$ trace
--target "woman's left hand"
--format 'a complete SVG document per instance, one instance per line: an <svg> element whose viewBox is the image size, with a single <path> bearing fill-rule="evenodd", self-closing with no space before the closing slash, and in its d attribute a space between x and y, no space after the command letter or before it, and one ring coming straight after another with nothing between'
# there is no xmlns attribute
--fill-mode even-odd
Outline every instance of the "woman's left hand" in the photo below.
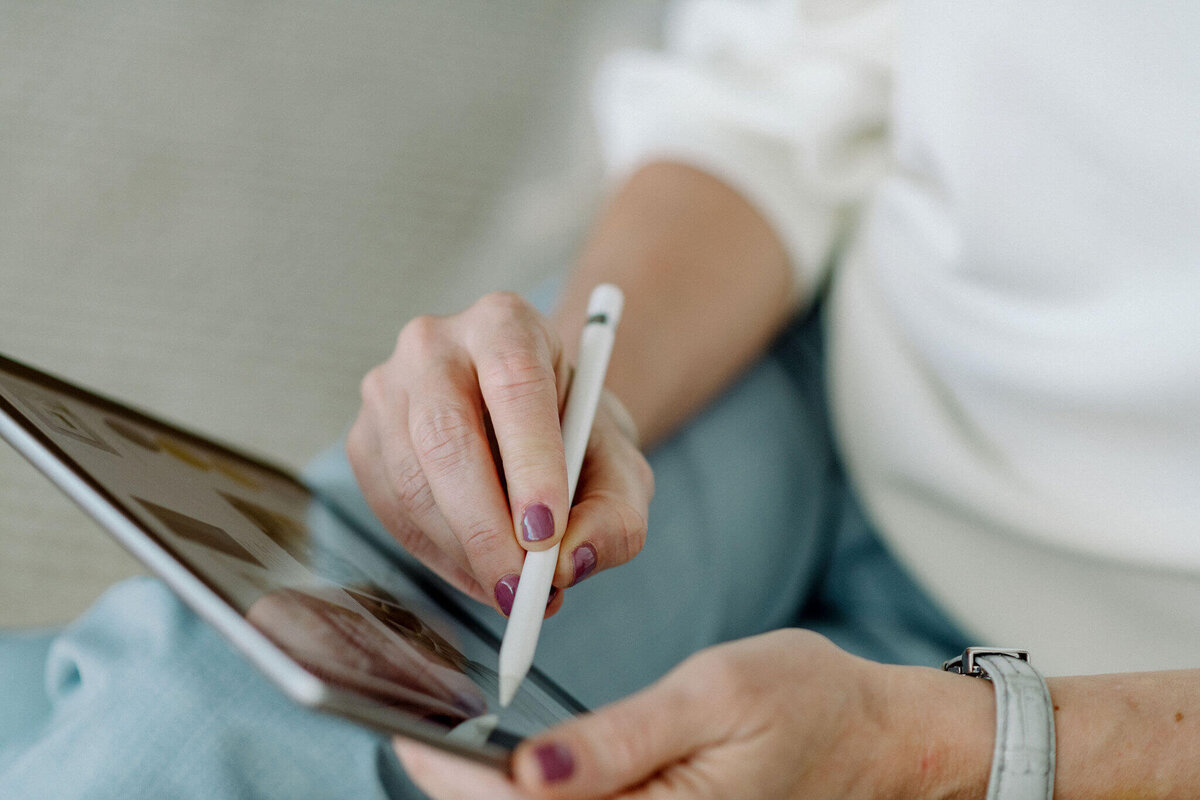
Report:
<svg viewBox="0 0 1200 800"><path fill-rule="evenodd" d="M995 710L990 684L926 668L886 666L854 657L812 632L788 629L713 648L693 656L653 686L615 704L563 724L521 744L514 756L512 778L420 745L396 740L397 753L415 781L436 798L723 798L767 798L984 797L991 760Z"/></svg>

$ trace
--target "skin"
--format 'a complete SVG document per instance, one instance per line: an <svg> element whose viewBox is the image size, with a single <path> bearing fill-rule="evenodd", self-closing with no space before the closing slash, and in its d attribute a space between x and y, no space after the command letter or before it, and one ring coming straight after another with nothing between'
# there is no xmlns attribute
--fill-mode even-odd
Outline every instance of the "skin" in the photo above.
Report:
<svg viewBox="0 0 1200 800"><path fill-rule="evenodd" d="M703 651L643 692L561 726L517 749L512 779L429 748L396 740L396 749L410 775L434 798L538 798L722 798L931 798L963 800L985 797L991 761L995 715L991 685L987 682L926 668L886 666L856 659L811 632L788 629ZM1062 800L1141 800L1195 797L1200 781L1200 692L1198 671L1050 678L1058 742L1055 798ZM548 779L540 752L568 753L572 766L568 776Z"/></svg>
<svg viewBox="0 0 1200 800"><path fill-rule="evenodd" d="M364 409L348 440L349 455L367 499L401 542L459 588L495 606L495 581L520 568L522 549L537 550L564 541L554 585L565 589L575 581L570 554L585 543L595 547L599 570L620 565L640 550L653 481L615 402L602 407L569 523L558 415L589 288L604 280L623 287L628 299L607 382L648 444L668 435L758 357L790 314L794 288L786 254L768 225L742 197L718 180L683 165L664 163L644 167L615 194L593 230L557 313L548 321L511 295L488 296L460 316L414 320L401 335L394 356L363 381ZM525 741L515 753L511 777L399 739L395 749L415 780L437 798L788 798L984 798L990 769L995 715L991 684L931 669L885 666L857 659L809 631L781 631L705 650L641 693ZM1051 679L1058 747L1055 797L1061 800L1195 797L1200 783L1200 670ZM535 544L520 539L523 511L538 502L553 512L554 537ZM489 447L489 419L497 446Z"/></svg>
<svg viewBox="0 0 1200 800"><path fill-rule="evenodd" d="M347 455L368 503L402 545L463 592L502 611L495 589L503 577L519 574L525 550L542 550L563 541L554 585L563 589L575 583L574 552L586 543L596 551L596 572L625 563L643 547L653 478L615 398L623 401L643 444L652 443L688 418L759 354L790 314L791 277L786 255L768 225L732 190L702 172L666 163L641 170L613 200L589 242L556 316L547 321L516 294L490 294L462 313L447 317L419 317L403 327L392 356L363 379L361 411L347 438ZM599 409L567 531L566 469L558 418L590 289L604 279L623 287L627 301L607 380L611 393ZM524 512L537 503L551 509L555 535L537 543L521 539ZM551 614L561 605L561 592L548 609Z"/></svg>
<svg viewBox="0 0 1200 800"><path fill-rule="evenodd" d="M653 164L637 172L612 199L594 227L552 322L573 357L591 287L606 280L624 288L626 304L606 383L624 401L641 432L643 445L651 445L685 422L756 360L794 312L792 270L785 250L766 221L733 189L704 173L678 164Z"/></svg>
<svg viewBox="0 0 1200 800"><path fill-rule="evenodd" d="M398 742L397 749L410 775L435 798L549 798L780 798L969 797L986 785L993 709L988 685L931 669L886 667L847 654L812 632L792 628L701 651L647 690L565 725L517 750L511 780L490 769L464 769L456 760L430 748ZM951 707L959 713L948 750L930 747L938 738L931 710ZM569 753L572 769L568 776L549 780L539 752Z"/></svg>

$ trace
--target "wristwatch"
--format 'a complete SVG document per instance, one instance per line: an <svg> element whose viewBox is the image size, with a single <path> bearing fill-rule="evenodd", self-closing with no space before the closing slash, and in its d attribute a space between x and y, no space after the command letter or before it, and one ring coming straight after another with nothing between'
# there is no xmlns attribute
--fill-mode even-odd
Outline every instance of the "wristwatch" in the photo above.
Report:
<svg viewBox="0 0 1200 800"><path fill-rule="evenodd" d="M1030 665L1028 650L970 647L960 656L944 663L943 670L990 680L994 686L997 705L995 746L986 800L1051 800L1053 795L1055 744L1053 707L1045 681L1038 671Z"/></svg>

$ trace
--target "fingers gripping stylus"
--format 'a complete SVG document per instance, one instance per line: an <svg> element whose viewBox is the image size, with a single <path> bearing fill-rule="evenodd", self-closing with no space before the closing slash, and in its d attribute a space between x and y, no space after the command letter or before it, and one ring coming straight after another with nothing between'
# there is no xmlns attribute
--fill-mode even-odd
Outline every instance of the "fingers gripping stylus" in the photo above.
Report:
<svg viewBox="0 0 1200 800"><path fill-rule="evenodd" d="M573 499L601 393L624 300L621 290L612 284L600 284L590 294L586 323L582 331L577 366L570 386L562 420L562 430L568 481L568 498ZM501 705L508 706L532 664L558 559L560 546L556 544L546 551L527 552L499 655L499 692Z"/></svg>

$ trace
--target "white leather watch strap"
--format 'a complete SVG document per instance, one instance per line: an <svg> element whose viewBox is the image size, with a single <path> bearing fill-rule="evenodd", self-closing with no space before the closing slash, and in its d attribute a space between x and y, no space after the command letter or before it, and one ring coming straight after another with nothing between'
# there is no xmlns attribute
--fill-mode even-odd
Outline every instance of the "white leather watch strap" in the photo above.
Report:
<svg viewBox="0 0 1200 800"><path fill-rule="evenodd" d="M1028 663L1027 654L1021 651L969 648L962 658L947 663L944 668L992 680L995 689L997 718L994 752L986 800L1051 800L1053 795L1055 744L1053 707L1044 678Z"/></svg>

